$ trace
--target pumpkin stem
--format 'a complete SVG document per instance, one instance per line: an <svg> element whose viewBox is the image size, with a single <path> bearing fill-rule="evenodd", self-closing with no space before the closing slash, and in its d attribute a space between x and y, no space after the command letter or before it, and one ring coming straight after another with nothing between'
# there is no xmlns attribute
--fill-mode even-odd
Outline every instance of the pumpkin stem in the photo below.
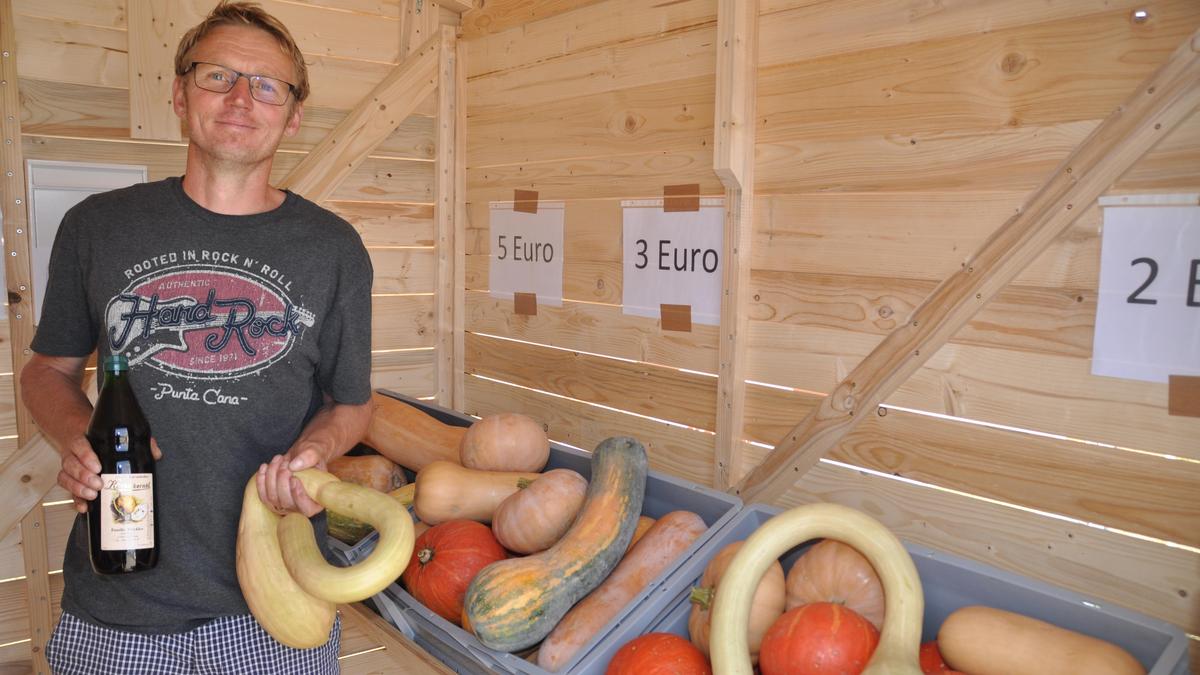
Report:
<svg viewBox="0 0 1200 675"><path fill-rule="evenodd" d="M422 565L427 564L433 559L434 555L433 549L429 547L424 547L418 552L417 556L418 560Z"/></svg>
<svg viewBox="0 0 1200 675"><path fill-rule="evenodd" d="M528 480L530 479L523 477L519 477L516 484L518 489L521 490L526 489L534 481Z"/></svg>
<svg viewBox="0 0 1200 675"><path fill-rule="evenodd" d="M699 606L703 610L708 610L714 598L715 587L693 587L690 592L689 599L690 602Z"/></svg>

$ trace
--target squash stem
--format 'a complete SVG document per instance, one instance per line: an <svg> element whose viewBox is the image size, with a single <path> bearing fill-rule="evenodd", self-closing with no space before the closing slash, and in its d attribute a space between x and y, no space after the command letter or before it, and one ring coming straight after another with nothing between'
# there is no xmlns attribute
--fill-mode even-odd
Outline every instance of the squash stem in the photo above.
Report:
<svg viewBox="0 0 1200 675"><path fill-rule="evenodd" d="M689 601L694 604L698 605L703 610L709 610L714 597L715 588L711 587L693 587L689 595Z"/></svg>
<svg viewBox="0 0 1200 675"><path fill-rule="evenodd" d="M433 559L434 555L433 548L425 547L420 550L417 555L418 560L422 565L427 564Z"/></svg>
<svg viewBox="0 0 1200 675"><path fill-rule="evenodd" d="M524 477L519 477L516 484L518 489L521 490L526 489L533 482L529 479Z"/></svg>

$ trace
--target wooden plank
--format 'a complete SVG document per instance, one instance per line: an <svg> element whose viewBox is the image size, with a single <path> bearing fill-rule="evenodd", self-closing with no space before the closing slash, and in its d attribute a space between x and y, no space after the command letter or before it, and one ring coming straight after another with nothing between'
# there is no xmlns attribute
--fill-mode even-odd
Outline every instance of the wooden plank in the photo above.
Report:
<svg viewBox="0 0 1200 675"><path fill-rule="evenodd" d="M374 270L373 294L433 293L436 287L435 275L437 266L436 252L431 248L400 248L372 247L367 250Z"/></svg>
<svg viewBox="0 0 1200 675"><path fill-rule="evenodd" d="M1126 9L951 38L865 51L763 69L759 93L759 136L764 141L807 139L918 138L943 132L991 132L1002 128L1037 127L1104 118L1200 24L1200 6L1188 0L1165 0L1141 4L1154 16L1148 24L1133 24ZM862 34L852 31L845 43Z"/></svg>
<svg viewBox="0 0 1200 675"><path fill-rule="evenodd" d="M651 468L704 485L711 485L713 478L713 438L712 434L569 399L565 399L468 375L466 379L467 399L465 412L479 416L504 412L521 412L547 425L551 439L592 452L602 440L615 435L628 435L636 438L646 446Z"/></svg>
<svg viewBox="0 0 1200 675"><path fill-rule="evenodd" d="M470 77L529 66L571 54L613 46L656 39L668 34L702 25L712 25L715 21L713 2L706 0L685 0L669 3L647 3L641 0L609 0L550 16L534 17L501 31L490 30L488 35L471 35L470 27L480 18L469 14L464 18L464 30L467 34L471 64Z"/></svg>
<svg viewBox="0 0 1200 675"><path fill-rule="evenodd" d="M497 32L601 2L603 0L487 0L462 16L464 38L471 40L486 34Z"/></svg>
<svg viewBox="0 0 1200 675"><path fill-rule="evenodd" d="M466 202L467 194L466 174L467 170L467 78L466 74L467 46L465 41L457 40L456 47L455 89L456 93L454 147L455 233L453 257L455 261L453 285L455 308L453 323L454 346L452 406L455 410L461 410L465 404L465 328L466 306L465 297L466 289L465 252L467 244L467 230L470 226Z"/></svg>
<svg viewBox="0 0 1200 675"><path fill-rule="evenodd" d="M29 221L25 190L26 186L25 164L20 117L20 94L18 88L18 61L24 57L17 44L11 0L0 0L0 116L0 136L4 138L0 151L0 168L3 172L0 182L0 218L3 222L5 274L7 293L7 319L13 372L19 372L30 356L28 348L34 332L33 318L31 256L28 232ZM24 409L16 410L16 424L20 442L28 441L34 432L32 421ZM13 378L14 400L20 401L20 380ZM0 531L7 532L11 522ZM16 518L25 515L23 510Z"/></svg>
<svg viewBox="0 0 1200 675"><path fill-rule="evenodd" d="M436 326L433 322L433 295L401 295L393 296L383 295L372 297L372 311L373 317L371 329L373 350L403 349L433 346Z"/></svg>
<svg viewBox="0 0 1200 675"><path fill-rule="evenodd" d="M468 97L472 108L512 104L529 105L546 103L564 98L564 91L575 97L712 75L715 71L715 25L709 24L695 28L676 32L658 39L575 53L529 67L471 78L468 85Z"/></svg>
<svg viewBox="0 0 1200 675"><path fill-rule="evenodd" d="M61 465L58 451L38 432L0 467L0 485L10 486L0 494L0 533L7 533L16 524L35 506L39 504L42 497L54 484Z"/></svg>
<svg viewBox="0 0 1200 675"><path fill-rule="evenodd" d="M748 307L755 182L756 106L758 43L758 0L721 0L718 4L717 64L713 167L725 188L722 281L720 317L715 459L715 487L726 489L742 476L741 453L746 391L745 377L748 334Z"/></svg>
<svg viewBox="0 0 1200 675"><path fill-rule="evenodd" d="M405 59L418 51L419 47L434 37L438 31L439 15L439 9L436 2L426 2L422 0L409 0L402 4L397 35L399 39L399 52Z"/></svg>
<svg viewBox="0 0 1200 675"><path fill-rule="evenodd" d="M433 206L428 204L416 204L327 200L322 205L348 221L354 226L368 247L383 246L413 246L430 247L434 246L433 227Z"/></svg>
<svg viewBox="0 0 1200 675"><path fill-rule="evenodd" d="M1016 215L997 231L956 274L946 279L912 315L910 321L895 330L835 388L825 400L776 446L765 463L755 468L736 488L747 499L766 498L785 491L797 472L802 475L855 424L899 387L986 304L1074 220L1073 203L1090 204L1156 142L1188 117L1200 102L1200 55L1200 31L1184 42L1163 67L1141 85L1119 113L1107 119L1055 172Z"/></svg>
<svg viewBox="0 0 1200 675"><path fill-rule="evenodd" d="M1049 173L1098 126L1092 121L1037 127L1020 127L984 132L960 132L950 131L848 140L808 139L758 143L758 192L772 194L817 191L867 192L872 191L1031 191L1038 186L1038 177ZM1115 189L1184 189L1195 184L1195 159L1200 156L1200 115L1185 122L1171 138L1162 140L1165 145L1147 155L1141 163L1154 162L1158 167L1139 181L1116 181Z"/></svg>
<svg viewBox="0 0 1200 675"><path fill-rule="evenodd" d="M66 501L46 506L47 498L55 491L53 490L43 500L43 507L45 522L47 561L46 568L51 575L61 573L68 540L78 514L74 509L73 503ZM69 496L63 491L64 497L69 500ZM62 491L61 487L56 486L55 490Z"/></svg>
<svg viewBox="0 0 1200 675"><path fill-rule="evenodd" d="M493 101L472 100L470 115L470 146L468 150L468 164L473 168L645 151L649 147L662 152L696 151L708 148L712 141L714 86L711 75L561 99L530 105L521 105L519 101L506 105L495 105Z"/></svg>
<svg viewBox="0 0 1200 675"><path fill-rule="evenodd" d="M926 488L821 462L795 487L775 503L785 507L816 501L833 501L861 510L880 520L900 538L981 562L1163 619L1195 634L1200 627L1200 617L1194 609L1200 587L1200 577L1195 573L1200 560L1195 552L1115 534L1083 524L1043 517L962 495Z"/></svg>
<svg viewBox="0 0 1200 675"><path fill-rule="evenodd" d="M400 123L412 113L418 103L432 92L436 81L434 77L437 61L436 40L432 37L385 78L347 115L345 119L294 168L289 172L281 184L315 201L320 201L332 195L343 180L353 173L372 150L398 127Z"/></svg>
<svg viewBox="0 0 1200 675"><path fill-rule="evenodd" d="M695 325L691 333L661 333L656 319L623 315L620 307L565 301L562 307L541 306L537 316L517 316L512 313L512 301L490 298L486 293L467 291L467 330L581 351L715 374L718 360L716 326Z"/></svg>
<svg viewBox="0 0 1200 675"><path fill-rule="evenodd" d="M29 643L24 641L0 646L0 675L30 675L34 673Z"/></svg>
<svg viewBox="0 0 1200 675"><path fill-rule="evenodd" d="M959 36L1001 31L1014 27L1066 19L1081 19L1097 12L1121 11L1127 12L1156 4L1145 0L1113 0L1099 4L1089 0L1069 0L1050 2L1039 0L1011 0L1002 3L982 2L947 2L935 5L885 0L858 0L848 3L839 3L838 11L832 13L826 5L805 0L763 0L760 24L763 66L774 66L853 52L860 52ZM1148 22L1141 25L1148 32L1156 27Z"/></svg>
<svg viewBox="0 0 1200 675"><path fill-rule="evenodd" d="M28 79L21 78L20 82L22 110L22 130L25 134L81 138L130 139L129 118L129 97L126 90ZM433 120L423 115L412 115L370 154L374 157L429 160L433 158ZM280 150L309 151L346 116L344 111L306 105L301 128L295 136L284 138L280 145Z"/></svg>
<svg viewBox="0 0 1200 675"><path fill-rule="evenodd" d="M29 639L29 627L28 618L29 606L24 579L0 582L0 644L6 643L18 640Z"/></svg>
<svg viewBox="0 0 1200 675"><path fill-rule="evenodd" d="M22 540L25 568L25 589L29 604L28 630L31 641L30 646L35 669L41 672L51 672L44 652L52 631L55 617L51 608L51 590L49 581L47 539L43 506L39 504L33 507L21 521Z"/></svg>
<svg viewBox="0 0 1200 675"><path fill-rule="evenodd" d="M129 107L131 137L139 139L174 141L182 140L180 120L173 108L174 57L180 39L187 29L203 20L203 15L177 3L155 3L151 0L127 0L128 21Z"/></svg>
<svg viewBox="0 0 1200 675"><path fill-rule="evenodd" d="M600 262L571 260L567 257L564 261L563 282L563 298L569 300L621 305L622 300L622 268L620 262ZM489 256L471 255L466 257L465 268L465 279L466 287L472 290L487 290L489 277Z"/></svg>
<svg viewBox="0 0 1200 675"><path fill-rule="evenodd" d="M871 415L829 454L829 458L880 472L1051 513L1055 513L1144 536L1194 547L1200 542L1200 504L1193 498L1200 486L1200 464L1091 445L1069 439L1049 437L912 413L898 409L885 409ZM781 438L797 414L816 408L821 396L751 385L747 405L747 437L763 444Z"/></svg>
<svg viewBox="0 0 1200 675"><path fill-rule="evenodd" d="M434 361L434 352L431 348L418 350L386 351L373 352L371 379L373 389L391 389L415 397L426 397L436 392L437 376Z"/></svg>
<svg viewBox="0 0 1200 675"><path fill-rule="evenodd" d="M900 325L935 288L936 282L864 276L756 271L751 274L750 284L752 299L746 309L750 319L799 326L812 324L851 332L882 336ZM1094 285L1086 288L1040 288L1009 284L949 341L954 344L978 345L1068 356L1085 359L1091 358L1093 332L1097 295Z"/></svg>
<svg viewBox="0 0 1200 675"><path fill-rule="evenodd" d="M663 419L710 432L714 429L717 403L717 381L714 377L651 364L599 357L561 349L553 349L471 333L465 337L467 372L566 397L611 407L646 416Z"/></svg>
<svg viewBox="0 0 1200 675"><path fill-rule="evenodd" d="M866 275L896 279L940 280L959 269L964 259L1021 206L1025 192L896 192L888 193L809 193L758 197L753 269L810 274L843 274L852 269ZM1013 281L1022 285L1069 288L1093 288L1099 273L1101 210L1091 204L1064 235L1055 241Z"/></svg>
<svg viewBox="0 0 1200 675"><path fill-rule="evenodd" d="M457 146L460 105L466 105L460 98L458 86L460 65L457 60L458 47L454 29L444 26L440 30L437 58L438 62L438 152L436 170L435 216L437 237L435 277L437 337L437 400L440 405L452 406L456 396L455 389L461 378L461 370L456 371L455 364L463 359L457 349L462 340L462 332L454 329L462 326L463 298L456 280L463 276L461 269L463 258L456 254L461 248L466 226L459 218L461 201L465 200L465 194L458 193L458 154L466 150Z"/></svg>
<svg viewBox="0 0 1200 675"><path fill-rule="evenodd" d="M360 603L339 605L338 610L341 615L345 630L363 632L372 640L383 646L391 669L414 673L447 674L454 672L434 658L389 624L377 614ZM343 665L353 664L352 658L341 661ZM354 666L357 672L364 672L360 666Z"/></svg>
<svg viewBox="0 0 1200 675"><path fill-rule="evenodd" d="M646 152L627 155L480 168L468 167L468 188L472 201L511 200L513 188L532 189L538 191L542 199L561 199L662 198L661 186L668 184L698 183L703 196L722 194L724 190L711 168L711 153L706 151L672 152Z"/></svg>
<svg viewBox="0 0 1200 675"><path fill-rule="evenodd" d="M1200 432L1200 420L1167 415L1167 389L1162 384L1091 376L1089 359L969 345L947 344L883 401L888 404L1144 451L1200 459L1200 451L1194 440ZM748 379L813 391L828 392L882 342L882 338L831 328L752 322Z"/></svg>
<svg viewBox="0 0 1200 675"><path fill-rule="evenodd" d="M67 139L26 134L22 140L25 158L136 164L147 165L150 181L181 175L185 167L186 147L182 145ZM367 160L334 191L332 198L342 200L395 201L431 203L433 190L433 168L431 162L372 158ZM295 153L280 152L276 155L272 169L272 180L277 182L301 160Z"/></svg>
<svg viewBox="0 0 1200 675"><path fill-rule="evenodd" d="M18 74L24 78L126 89L129 85L127 40L125 31L78 24L21 15L16 18L22 57L18 63ZM317 53L306 55L312 92L305 104L348 111L369 92L394 68L393 62L352 59ZM433 110L429 104L422 103L417 112L431 117Z"/></svg>

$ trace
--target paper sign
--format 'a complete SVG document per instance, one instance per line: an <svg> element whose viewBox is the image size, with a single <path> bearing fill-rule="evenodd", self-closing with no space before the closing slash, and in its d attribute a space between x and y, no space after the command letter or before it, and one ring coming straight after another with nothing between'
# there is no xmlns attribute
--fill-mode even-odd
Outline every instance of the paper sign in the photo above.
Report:
<svg viewBox="0 0 1200 675"><path fill-rule="evenodd" d="M1200 206L1111 206L1104 209L1099 294L1093 347L1092 374L1166 383L1170 375L1200 375Z"/></svg>
<svg viewBox="0 0 1200 675"><path fill-rule="evenodd" d="M512 299L514 293L536 293L538 304L560 307L562 303L564 202L539 202L536 213L514 211L513 203L491 203L489 240L490 248L489 283L491 297Z"/></svg>
<svg viewBox="0 0 1200 675"><path fill-rule="evenodd" d="M661 305L690 305L692 323L718 326L720 319L724 212L723 199L703 199L699 211L663 212L663 200L631 200L623 202L623 310L625 314L659 318Z"/></svg>

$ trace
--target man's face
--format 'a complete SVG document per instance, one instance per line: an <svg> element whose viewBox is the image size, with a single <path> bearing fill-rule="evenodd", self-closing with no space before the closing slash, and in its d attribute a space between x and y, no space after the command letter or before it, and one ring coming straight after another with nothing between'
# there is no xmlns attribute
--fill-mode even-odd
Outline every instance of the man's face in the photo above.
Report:
<svg viewBox="0 0 1200 675"><path fill-rule="evenodd" d="M207 159L231 166L247 166L270 160L284 135L291 136L299 129L302 111L293 95L281 106L260 102L251 96L249 80L241 76L231 91L221 94L196 87L193 71L175 79L173 102L176 114L187 122L192 152L199 152ZM191 61L211 63L252 75L263 75L294 83L297 79L291 61L280 49L277 42L265 31L247 26L221 26L214 29L194 47L190 56Z"/></svg>

